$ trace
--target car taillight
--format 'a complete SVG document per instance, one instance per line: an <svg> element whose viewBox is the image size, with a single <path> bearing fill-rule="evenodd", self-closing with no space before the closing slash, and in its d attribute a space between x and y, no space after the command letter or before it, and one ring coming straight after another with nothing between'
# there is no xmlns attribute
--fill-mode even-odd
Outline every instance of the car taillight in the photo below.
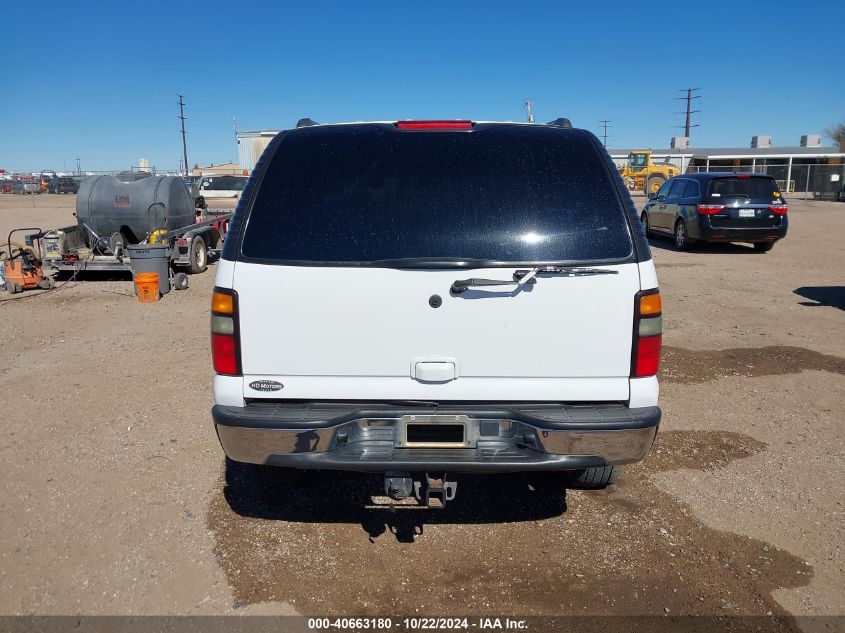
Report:
<svg viewBox="0 0 845 633"><path fill-rule="evenodd" d="M784 215L788 213L788 206L785 204L780 204L778 205L769 205L769 210L775 214L780 215Z"/></svg>
<svg viewBox="0 0 845 633"><path fill-rule="evenodd" d="M467 120L422 120L420 121L400 121L395 124L398 129L407 130L457 130L472 129L474 122Z"/></svg>
<svg viewBox="0 0 845 633"><path fill-rule="evenodd" d="M214 371L219 374L230 375L241 375L240 363L239 334L237 306L237 293L230 289L215 288L212 295L211 310L211 346Z"/></svg>
<svg viewBox="0 0 845 633"><path fill-rule="evenodd" d="M726 209L726 205L712 204L697 204L697 213L704 215L714 215L720 213Z"/></svg>
<svg viewBox="0 0 845 633"><path fill-rule="evenodd" d="M658 371L662 342L662 303L658 288L639 292L635 297L634 324L631 369L631 377L646 377L656 375Z"/></svg>

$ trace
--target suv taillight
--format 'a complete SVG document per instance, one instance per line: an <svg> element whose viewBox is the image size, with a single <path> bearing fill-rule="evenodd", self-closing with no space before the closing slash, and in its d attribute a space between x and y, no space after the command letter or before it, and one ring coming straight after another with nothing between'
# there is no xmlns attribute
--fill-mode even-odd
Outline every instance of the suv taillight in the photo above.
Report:
<svg viewBox="0 0 845 633"><path fill-rule="evenodd" d="M408 121L397 121L395 125L398 129L405 130L466 130L471 129L475 124L469 120L422 120Z"/></svg>
<svg viewBox="0 0 845 633"><path fill-rule="evenodd" d="M211 305L211 345L214 370L217 374L232 375L241 375L238 314L237 307L237 293L230 289L214 288Z"/></svg>
<svg viewBox="0 0 845 633"><path fill-rule="evenodd" d="M658 371L662 342L662 305L658 288L639 292L635 297L635 304L631 370L631 377L646 377L656 375Z"/></svg>
<svg viewBox="0 0 845 633"><path fill-rule="evenodd" d="M714 215L720 213L726 209L726 205L722 204L697 204L697 213L704 215Z"/></svg>
<svg viewBox="0 0 845 633"><path fill-rule="evenodd" d="M773 204L768 207L770 211L777 215L786 215L788 212L788 205L784 204Z"/></svg>

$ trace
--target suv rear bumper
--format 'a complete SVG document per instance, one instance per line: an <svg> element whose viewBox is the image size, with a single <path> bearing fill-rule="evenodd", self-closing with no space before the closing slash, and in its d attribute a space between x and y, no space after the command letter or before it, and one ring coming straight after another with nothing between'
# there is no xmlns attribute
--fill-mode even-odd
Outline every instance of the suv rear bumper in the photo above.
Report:
<svg viewBox="0 0 845 633"><path fill-rule="evenodd" d="M699 216L698 235L693 235L690 231L690 236L704 241L733 242L764 242L782 239L786 236L788 228L788 221L786 216L782 216L780 226L772 227L723 227L719 226L713 227L708 216Z"/></svg>
<svg viewBox="0 0 845 633"><path fill-rule="evenodd" d="M212 415L220 442L227 456L234 461L300 468L375 472L398 471L501 472L571 470L637 462L644 458L654 441L661 415L659 407L629 408L622 405L488 404L417 406L297 403L250 405L246 407L213 406ZM436 425L455 421L464 426L464 442L458 447L407 446L403 429L410 422Z"/></svg>

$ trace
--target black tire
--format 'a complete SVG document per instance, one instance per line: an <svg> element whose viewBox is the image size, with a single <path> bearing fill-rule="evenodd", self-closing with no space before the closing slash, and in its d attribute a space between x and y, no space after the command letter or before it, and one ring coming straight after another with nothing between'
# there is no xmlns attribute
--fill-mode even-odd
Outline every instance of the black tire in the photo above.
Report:
<svg viewBox="0 0 845 633"><path fill-rule="evenodd" d="M207 269L208 259L208 250L204 240L201 236L195 236L191 243L189 255L190 259L190 270L191 274L198 274L203 272Z"/></svg>
<svg viewBox="0 0 845 633"><path fill-rule="evenodd" d="M648 216L647 212L643 211L640 219L644 229L646 237L648 238L652 237L652 233L649 224Z"/></svg>
<svg viewBox="0 0 845 633"><path fill-rule="evenodd" d="M648 178L644 184L644 193L648 194L648 193L652 192L656 193L660 188L666 181L664 177L657 175Z"/></svg>
<svg viewBox="0 0 845 633"><path fill-rule="evenodd" d="M566 484L570 489L591 490L603 489L614 483L617 479L621 468L617 466L608 466L585 469L571 472L567 478Z"/></svg>
<svg viewBox="0 0 845 633"><path fill-rule="evenodd" d="M753 244L755 251L763 253L769 252L773 249L775 242L760 242Z"/></svg>
<svg viewBox="0 0 845 633"><path fill-rule="evenodd" d="M189 283L187 274L183 272L179 272L174 275L173 280L173 286L175 290L179 291L188 289Z"/></svg>
<svg viewBox="0 0 845 633"><path fill-rule="evenodd" d="M674 234L674 240L676 249L680 251L688 250L692 245L695 242L689 237L685 221L682 219L678 219L675 225Z"/></svg>

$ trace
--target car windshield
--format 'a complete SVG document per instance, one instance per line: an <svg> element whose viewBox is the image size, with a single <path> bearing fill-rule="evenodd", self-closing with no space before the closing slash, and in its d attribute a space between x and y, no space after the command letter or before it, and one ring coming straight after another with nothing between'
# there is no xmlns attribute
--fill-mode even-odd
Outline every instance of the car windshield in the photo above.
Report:
<svg viewBox="0 0 845 633"><path fill-rule="evenodd" d="M770 203L780 197L780 193L774 179L765 177L727 177L713 179L708 188L708 202L718 202L733 198L747 199L755 203Z"/></svg>
<svg viewBox="0 0 845 633"><path fill-rule="evenodd" d="M621 260L633 252L624 210L604 158L589 135L579 131L512 125L490 125L467 132L402 131L386 124L309 128L293 131L283 137L262 179L245 230L241 253L249 259L306 262L367 262L408 258L469 259L502 262L547 262Z"/></svg>

